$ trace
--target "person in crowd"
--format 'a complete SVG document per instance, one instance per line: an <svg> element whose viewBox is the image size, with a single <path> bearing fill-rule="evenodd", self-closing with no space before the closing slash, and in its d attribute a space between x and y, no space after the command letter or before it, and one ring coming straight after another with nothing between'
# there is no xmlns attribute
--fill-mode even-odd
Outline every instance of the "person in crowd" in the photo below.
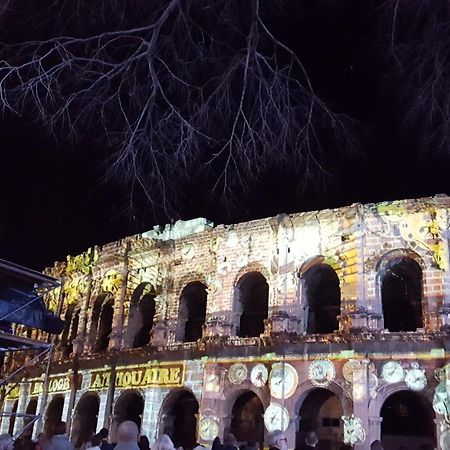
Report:
<svg viewBox="0 0 450 450"><path fill-rule="evenodd" d="M223 450L239 450L237 446L237 442L236 438L233 433L229 433L225 436L224 441Z"/></svg>
<svg viewBox="0 0 450 450"><path fill-rule="evenodd" d="M373 450L383 450L383 448L382 443L378 440L376 440L372 442L370 449Z"/></svg>
<svg viewBox="0 0 450 450"><path fill-rule="evenodd" d="M214 438L212 445L211 450L222 450L222 444L220 439L218 436Z"/></svg>
<svg viewBox="0 0 450 450"><path fill-rule="evenodd" d="M139 439L138 445L140 450L150 450L150 446L148 437L144 435L141 435Z"/></svg>
<svg viewBox="0 0 450 450"><path fill-rule="evenodd" d="M80 448L80 450L86 450L91 447L92 447L92 438L94 434L93 432L90 432L87 439L84 440Z"/></svg>
<svg viewBox="0 0 450 450"><path fill-rule="evenodd" d="M257 450L256 443L253 441L249 440L245 446L244 445L244 450Z"/></svg>
<svg viewBox="0 0 450 450"><path fill-rule="evenodd" d="M37 439L35 445L35 450L43 450L45 444L47 440L47 439L44 432L42 432L38 434Z"/></svg>
<svg viewBox="0 0 450 450"><path fill-rule="evenodd" d="M0 450L13 450L14 446L12 438L10 434L6 433L0 435Z"/></svg>
<svg viewBox="0 0 450 450"><path fill-rule="evenodd" d="M352 445L348 444L342 444L340 448L340 450L351 450L353 449Z"/></svg>
<svg viewBox="0 0 450 450"><path fill-rule="evenodd" d="M280 430L274 430L269 436L268 442L269 446L269 450L288 450L288 446L286 434Z"/></svg>
<svg viewBox="0 0 450 450"><path fill-rule="evenodd" d="M53 435L50 440L45 443L42 450L74 450L74 446L70 441L66 433L66 422L57 422L55 425Z"/></svg>
<svg viewBox="0 0 450 450"><path fill-rule="evenodd" d="M117 444L115 447L116 450L139 450L138 443L139 430L137 424L132 421L124 421L118 426L117 431Z"/></svg>
<svg viewBox="0 0 450 450"><path fill-rule="evenodd" d="M302 448L302 450L308 450L319 449L318 445L319 441L316 431L312 430L311 430L306 433L304 446L300 448Z"/></svg>
<svg viewBox="0 0 450 450"><path fill-rule="evenodd" d="M193 450L206 450L206 447L203 445L197 442L198 443L195 443Z"/></svg>
<svg viewBox="0 0 450 450"><path fill-rule="evenodd" d="M90 447L86 450L100 450L102 441L102 438L98 433L91 438L91 447Z"/></svg>
<svg viewBox="0 0 450 450"><path fill-rule="evenodd" d="M153 450L175 450L173 442L167 434L162 434L155 442L153 448Z"/></svg>
<svg viewBox="0 0 450 450"><path fill-rule="evenodd" d="M100 450L113 450L114 448L114 444L108 442L108 438L109 432L107 428L103 428L97 433L101 438Z"/></svg>

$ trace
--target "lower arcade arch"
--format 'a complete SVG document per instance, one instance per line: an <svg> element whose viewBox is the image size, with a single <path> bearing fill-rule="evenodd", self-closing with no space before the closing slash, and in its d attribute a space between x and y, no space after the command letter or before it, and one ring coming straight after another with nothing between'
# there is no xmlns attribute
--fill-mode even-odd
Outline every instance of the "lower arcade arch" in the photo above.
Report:
<svg viewBox="0 0 450 450"><path fill-rule="evenodd" d="M170 395L163 404L161 418L161 427L162 433L166 434L173 440L176 449L181 446L184 450L192 450L196 444L197 418L199 407L198 402L192 392L185 390L181 390Z"/></svg>
<svg viewBox="0 0 450 450"><path fill-rule="evenodd" d="M233 405L231 414L232 414L230 427L230 431L236 438L239 444L243 444L262 449L264 445L264 422L263 418L264 410L263 403L255 392L248 390L239 395L236 399Z"/></svg>
<svg viewBox="0 0 450 450"><path fill-rule="evenodd" d="M31 417L25 417L23 423L23 429L22 436L31 437L33 432L34 425L34 421L32 424L33 418ZM25 414L34 416L37 412L37 406L38 402L37 398L31 398L29 401L25 411Z"/></svg>
<svg viewBox="0 0 450 450"><path fill-rule="evenodd" d="M308 431L315 431L319 439L319 448L323 448L329 450L338 450L342 444L343 440L343 423L341 418L344 414L340 398L337 394L326 388L315 388L307 393L299 408L298 419L298 423L296 435L296 448L302 448L305 444L305 438Z"/></svg>
<svg viewBox="0 0 450 450"><path fill-rule="evenodd" d="M380 412L381 422L381 439L385 450L392 450L400 448L406 448L409 450L418 450L424 448L434 448L436 440L435 429L435 416L430 402L422 396L416 393L409 391L403 390L394 393L388 397L384 402Z"/></svg>
<svg viewBox="0 0 450 450"><path fill-rule="evenodd" d="M79 400L75 409L72 422L72 440L76 448L79 447L85 442L89 441L90 437L96 432L99 410L99 405L100 403L98 395L94 393L86 393Z"/></svg>
<svg viewBox="0 0 450 450"><path fill-rule="evenodd" d="M117 427L121 423L125 421L132 421L136 423L139 429L141 429L142 421L142 417L144 410L144 399L140 392L134 390L130 390L122 393L116 401L114 409L114 421Z"/></svg>
<svg viewBox="0 0 450 450"><path fill-rule="evenodd" d="M12 409L11 410L11 414L9 422L8 432L11 436L13 435L16 417L17 410L18 406L18 400L16 400L13 405Z"/></svg>
<svg viewBox="0 0 450 450"><path fill-rule="evenodd" d="M47 410L45 416L44 428L44 432L47 437L51 437L53 434L55 425L62 420L62 416L64 404L64 395L55 395L48 405Z"/></svg>

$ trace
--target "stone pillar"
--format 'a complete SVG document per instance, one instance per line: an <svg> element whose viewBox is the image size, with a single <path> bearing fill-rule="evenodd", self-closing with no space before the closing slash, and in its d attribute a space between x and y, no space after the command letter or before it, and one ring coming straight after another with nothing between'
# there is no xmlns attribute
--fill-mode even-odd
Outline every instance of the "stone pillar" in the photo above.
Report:
<svg viewBox="0 0 450 450"><path fill-rule="evenodd" d="M108 391L104 390L99 393L99 409L97 421L97 428L103 427L108 428L109 425L109 418L107 414L106 408L107 404ZM106 423L108 426L105 426Z"/></svg>
<svg viewBox="0 0 450 450"><path fill-rule="evenodd" d="M368 406L370 399L369 379L370 375L369 370L370 360L363 360L360 368L354 370L353 377L354 380L352 393L353 401L353 414L360 419L366 434L366 442L362 443L357 443L353 446L355 450L364 450L368 448L367 440L369 437L369 427Z"/></svg>
<svg viewBox="0 0 450 450"><path fill-rule="evenodd" d="M380 417L369 417L369 428L367 432L367 438L366 445L369 446L373 441L377 440L381 440L381 428L382 418Z"/></svg>
<svg viewBox="0 0 450 450"><path fill-rule="evenodd" d="M17 410L16 412L20 414L24 414L28 405L30 388L30 383L20 383L20 394L18 402ZM13 431L13 435L15 435L21 431L26 423L25 418L16 418Z"/></svg>
<svg viewBox="0 0 450 450"><path fill-rule="evenodd" d="M1 433L1 434L6 433L8 433L11 417L9 416L5 416L2 421L0 429ZM12 410L15 402L15 400L10 400L6 399L4 403L4 412L9 414Z"/></svg>
<svg viewBox="0 0 450 450"><path fill-rule="evenodd" d="M89 334L92 317L92 311L89 315L89 309L91 300L92 286L93 281L91 275L89 275L87 281L86 286L86 291L81 301L82 303L79 313L80 315L78 324L78 328L76 337L72 344L73 344L73 353L77 355L81 355L85 352L89 352L91 348L89 340Z"/></svg>

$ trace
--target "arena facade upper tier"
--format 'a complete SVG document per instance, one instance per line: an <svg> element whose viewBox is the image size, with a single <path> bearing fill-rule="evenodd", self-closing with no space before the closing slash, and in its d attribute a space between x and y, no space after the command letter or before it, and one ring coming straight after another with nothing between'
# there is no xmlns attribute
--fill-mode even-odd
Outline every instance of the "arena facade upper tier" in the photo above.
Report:
<svg viewBox="0 0 450 450"><path fill-rule="evenodd" d="M450 198L444 195L427 198L355 205L335 209L289 214L237 224L215 226L203 218L180 222L85 251L45 270L62 281L62 287L47 295L47 306L66 320L66 330L56 339L49 383L43 381L43 366L33 365L14 388L11 384L4 393L4 411L43 412L43 420L34 425L34 435L43 427L48 432L57 419L67 421L74 444L79 445L94 431L107 426L114 442L117 425L125 419L134 420L151 442L164 431L187 450L198 441L209 445L214 437L232 431L240 442L251 440L262 446L270 430L285 429L291 449L301 443L308 428L316 429L325 448L338 449L343 440L366 450L375 439L413 449L425 444L450 449L450 372L447 363L450 332L450 293L449 252ZM18 431L27 419L3 418L0 432ZM11 372L31 356L15 354L5 359L5 369ZM38 338L46 338L38 331L17 327L16 332Z"/></svg>

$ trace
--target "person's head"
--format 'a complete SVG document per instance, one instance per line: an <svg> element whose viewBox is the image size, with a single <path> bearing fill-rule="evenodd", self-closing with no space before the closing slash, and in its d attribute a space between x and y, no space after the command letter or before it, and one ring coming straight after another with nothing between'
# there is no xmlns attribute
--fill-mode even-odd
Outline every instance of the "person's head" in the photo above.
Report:
<svg viewBox="0 0 450 450"><path fill-rule="evenodd" d="M228 433L224 438L224 445L236 445L237 443L236 437L235 437L233 433Z"/></svg>
<svg viewBox="0 0 450 450"><path fill-rule="evenodd" d="M167 434L163 434L156 440L153 446L153 450L174 450L174 445L172 441L168 435Z"/></svg>
<svg viewBox="0 0 450 450"><path fill-rule="evenodd" d="M376 440L372 442L370 449L373 450L383 450L383 448L382 443L378 440Z"/></svg>
<svg viewBox="0 0 450 450"><path fill-rule="evenodd" d="M312 446L316 446L319 440L318 439L317 433L313 430L311 430L307 432L305 438L305 443L308 445Z"/></svg>
<svg viewBox="0 0 450 450"><path fill-rule="evenodd" d="M13 444L12 436L7 433L0 435L0 450L13 450L14 447Z"/></svg>
<svg viewBox="0 0 450 450"><path fill-rule="evenodd" d="M211 450L220 450L222 447L221 441L219 437L220 436L216 436L213 441L212 445Z"/></svg>
<svg viewBox="0 0 450 450"><path fill-rule="evenodd" d="M66 433L66 423L61 421L55 424L54 431L54 435L62 435Z"/></svg>
<svg viewBox="0 0 450 450"><path fill-rule="evenodd" d="M135 422L131 421L124 421L118 426L117 433L117 442L137 442L138 440L139 431L138 427Z"/></svg>
<svg viewBox="0 0 450 450"><path fill-rule="evenodd" d="M102 428L98 433L98 434L101 438L102 439L106 439L108 436L109 432L107 428Z"/></svg>
<svg viewBox="0 0 450 450"><path fill-rule="evenodd" d="M100 434L95 434L91 439L91 445L92 447L96 446L100 446L100 445L102 442L102 436L101 438Z"/></svg>
<svg viewBox="0 0 450 450"><path fill-rule="evenodd" d="M274 430L269 436L269 438L268 442L270 447L276 448L280 450L286 450L288 449L287 440L285 433L280 430Z"/></svg>
<svg viewBox="0 0 450 450"><path fill-rule="evenodd" d="M139 439L139 446L140 450L149 450L150 448L149 440L147 436L143 435L141 435Z"/></svg>
<svg viewBox="0 0 450 450"><path fill-rule="evenodd" d="M42 443L45 439L46 438L45 433L42 432L37 435L37 441L40 443Z"/></svg>

